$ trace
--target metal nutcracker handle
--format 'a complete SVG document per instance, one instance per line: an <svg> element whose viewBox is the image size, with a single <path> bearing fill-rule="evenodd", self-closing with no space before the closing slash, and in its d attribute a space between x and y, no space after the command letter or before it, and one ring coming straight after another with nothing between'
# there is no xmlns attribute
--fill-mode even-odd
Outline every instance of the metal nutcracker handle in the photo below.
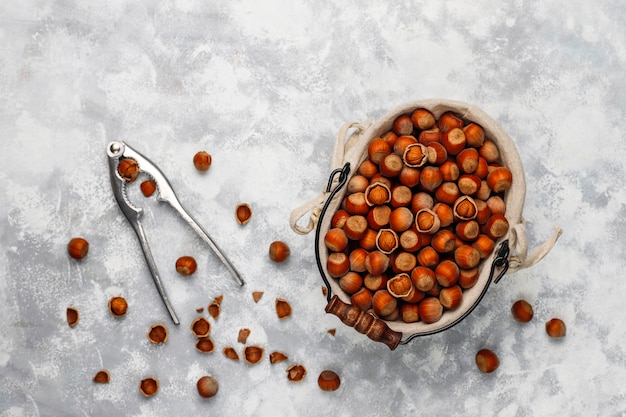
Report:
<svg viewBox="0 0 626 417"><path fill-rule="evenodd" d="M325 311L335 315L345 324L354 328L360 333L364 334L372 340L383 343L393 350L397 347L400 342L403 334L390 329L384 321L367 312L363 311L357 307L346 303L339 299L338 295L332 295L330 284L320 258L319 244L318 243L321 236L321 220L326 212L329 205L335 196L348 181L350 170L350 163L346 163L343 167L336 169L331 173L326 191L330 193L321 211L316 229L315 242L316 257L318 268L327 289L327 298L328 304ZM337 185L333 188L333 184L337 175L339 176Z"/></svg>

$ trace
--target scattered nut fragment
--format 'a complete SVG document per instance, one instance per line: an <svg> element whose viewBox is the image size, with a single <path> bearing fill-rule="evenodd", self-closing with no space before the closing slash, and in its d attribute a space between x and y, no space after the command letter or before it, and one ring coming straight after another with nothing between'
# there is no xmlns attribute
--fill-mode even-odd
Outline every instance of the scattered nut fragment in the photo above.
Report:
<svg viewBox="0 0 626 417"><path fill-rule="evenodd" d="M271 365L272 364L282 362L288 359L288 356L283 353L278 351L273 351L275 352L271 352L269 356Z"/></svg>
<svg viewBox="0 0 626 417"><path fill-rule="evenodd" d="M284 299L280 298L277 298L275 302L275 306L277 315L280 320L284 319L290 316L292 312L292 309L289 303L289 302Z"/></svg>
<svg viewBox="0 0 626 417"><path fill-rule="evenodd" d="M524 300L518 300L512 305L511 310L513 317L516 321L525 323L530 321L533 317L534 312L531 304Z"/></svg>
<svg viewBox="0 0 626 417"><path fill-rule="evenodd" d="M549 336L553 338L563 338L566 334L566 327L564 322L560 319L556 318L553 318L547 322L545 328L546 326L546 331Z"/></svg>
<svg viewBox="0 0 626 417"><path fill-rule="evenodd" d="M106 370L99 370L94 376L92 380L97 383L101 383L105 384L110 382L110 375L108 371Z"/></svg>
<svg viewBox="0 0 626 417"><path fill-rule="evenodd" d="M245 203L243 203L236 206L236 216L237 222L241 225L243 225L249 222L251 218L252 214L252 210L250 206Z"/></svg>
<svg viewBox="0 0 626 417"><path fill-rule="evenodd" d="M221 307L220 305L217 301L213 301L208 307L208 312L216 321L219 316L221 311Z"/></svg>
<svg viewBox="0 0 626 417"><path fill-rule="evenodd" d="M125 158L120 160L118 167L118 172L121 177L128 182L133 182L139 176L140 170L138 163L134 160L130 158Z"/></svg>
<svg viewBox="0 0 626 417"><path fill-rule="evenodd" d="M499 360L496 354L492 351L488 349L482 349L477 352L475 359L476 364L479 370L484 373L490 373L494 371L498 368L499 364Z"/></svg>
<svg viewBox="0 0 626 417"><path fill-rule="evenodd" d="M203 172L208 171L210 167L212 162L212 156L205 151L198 151L194 156L193 161L194 165L198 171Z"/></svg>
<svg viewBox="0 0 626 417"><path fill-rule="evenodd" d="M326 332L332 336L335 336L336 333L336 329L334 328L330 329Z"/></svg>
<svg viewBox="0 0 626 417"><path fill-rule="evenodd" d="M66 313L68 325L71 327L73 327L77 325L80 319L80 317L79 313L77 309L73 307L68 307Z"/></svg>
<svg viewBox="0 0 626 417"><path fill-rule="evenodd" d="M221 305L221 304L223 300L223 295L218 295L220 296L215 297L214 301L212 302L214 302Z"/></svg>
<svg viewBox="0 0 626 417"><path fill-rule="evenodd" d="M153 377L149 377L142 380L139 385L139 389L142 394L146 397L150 397L156 394L159 388L159 383L157 378Z"/></svg>
<svg viewBox="0 0 626 417"><path fill-rule="evenodd" d="M203 317L197 317L191 324L190 328L193 334L198 338L202 338L208 336L210 332L211 328L210 322Z"/></svg>
<svg viewBox="0 0 626 417"><path fill-rule="evenodd" d="M208 337L199 338L196 342L195 346L197 350L203 353L210 353L214 351L214 343L213 341L210 337L206 336Z"/></svg>
<svg viewBox="0 0 626 417"><path fill-rule="evenodd" d="M87 256L89 248L89 242L83 238L79 237L75 237L70 240L67 246L67 250L69 255L73 258L79 260L77 259L82 259Z"/></svg>
<svg viewBox="0 0 626 417"><path fill-rule="evenodd" d="M239 356L233 347L224 347L223 349L223 353L226 358L237 361L239 360Z"/></svg>
<svg viewBox="0 0 626 417"><path fill-rule="evenodd" d="M261 361L264 353L264 348L257 346L246 346L244 350L244 360L249 364L256 364Z"/></svg>
<svg viewBox="0 0 626 417"><path fill-rule="evenodd" d="M128 305L124 297L118 296L111 298L108 303L109 312L114 316L119 317L123 316L127 313Z"/></svg>
<svg viewBox="0 0 626 417"><path fill-rule="evenodd" d="M183 256L178 258L175 265L176 267L176 271L180 274L184 276L188 276L194 273L197 269L197 264L195 259L191 256Z"/></svg>
<svg viewBox="0 0 626 417"><path fill-rule="evenodd" d="M286 243L279 241L275 241L270 244L269 251L269 256L272 261L279 263L284 262L288 258L290 254L290 250Z"/></svg>
<svg viewBox="0 0 626 417"><path fill-rule="evenodd" d="M331 370L325 370L320 373L318 380L318 386L324 391L334 391L338 389L341 382L339 377L337 373Z"/></svg>
<svg viewBox="0 0 626 417"><path fill-rule="evenodd" d="M149 197L153 195L156 190L156 183L154 180L150 179L149 180L143 181L140 185L141 192L142 192L145 197Z"/></svg>
<svg viewBox="0 0 626 417"><path fill-rule="evenodd" d="M259 301L262 297L264 293L265 292L258 291L254 291L256 292L252 292L252 296L255 303L258 303Z"/></svg>
<svg viewBox="0 0 626 417"><path fill-rule="evenodd" d="M204 308L202 307L198 307L200 308L196 308L196 312L199 313L200 313L204 312Z"/></svg>
<svg viewBox="0 0 626 417"><path fill-rule="evenodd" d="M246 328L243 328L239 330L238 337L238 342L244 344L246 343L247 339L251 332L250 329Z"/></svg>
<svg viewBox="0 0 626 417"><path fill-rule="evenodd" d="M326 297L328 295L328 291L327 287L323 286L321 288L323 296Z"/></svg>
<svg viewBox="0 0 626 417"><path fill-rule="evenodd" d="M159 323L152 326L150 328L147 335L149 341L155 344L162 344L167 342L168 338L168 331L164 324Z"/></svg>
<svg viewBox="0 0 626 417"><path fill-rule="evenodd" d="M208 376L203 376L198 380L197 385L197 389L200 396L204 398L209 398L214 396L217 394L219 387L217 380L212 377Z"/></svg>
<svg viewBox="0 0 626 417"><path fill-rule="evenodd" d="M305 367L301 365L297 364L295 364L290 366L286 369L287 375L288 380L292 382L301 382L304 378L305 377L307 372Z"/></svg>

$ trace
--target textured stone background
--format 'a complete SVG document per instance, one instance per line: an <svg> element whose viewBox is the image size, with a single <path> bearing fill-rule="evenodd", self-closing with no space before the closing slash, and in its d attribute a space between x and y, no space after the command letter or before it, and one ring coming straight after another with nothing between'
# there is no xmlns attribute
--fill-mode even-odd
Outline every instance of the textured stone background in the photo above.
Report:
<svg viewBox="0 0 626 417"><path fill-rule="evenodd" d="M0 416L195 415L435 415L551 416L556 415L620 415L624 410L626 372L623 273L626 202L623 128L626 100L626 6L620 1L514 1L502 6L486 0L468 2L416 1L382 2L367 6L357 1L136 1L87 2L22 0L0 4L0 136L3 147L0 175L0 391ZM514 138L526 170L527 194L524 212L531 248L547 239L558 224L565 232L541 264L509 276L493 287L469 319L441 334L416 340L391 352L324 313L325 301L314 259L314 237L294 235L287 222L291 210L317 195L326 184L335 132L344 121L374 119L402 102L439 96L474 103L490 113ZM168 176L182 201L214 237L248 282L240 289L202 241L169 208L146 201L136 193L130 196L146 207L145 227L182 325L171 330L169 343L152 347L144 336L150 324L169 321L157 296L136 239L110 192L105 149L111 140L124 140L154 160ZM290 354L290 362L271 366L267 359L255 366L227 361L219 351L235 342L241 326L253 330L248 342ZM217 351L205 357L195 352L188 324L218 294L224 294L223 313L212 328ZM499 352L502 366L492 375L480 375L474 364L474 353L484 346ZM515 299L526 298L535 306L535 321L523 326L513 322L508 311ZM193 278L182 279L173 272L174 260L183 253L196 255L201 267ZM91 242L90 256L78 263L66 256L65 243L79 234ZM288 242L293 252L289 262L276 266L267 259L267 246L276 238ZM203 374L212 374L221 382L218 396L207 401L198 397L194 383ZM317 374L328 367L339 372L344 383L338 392L324 393L317 388ZM108 316L106 300L119 293L130 301L129 315L121 321ZM563 317L569 328L565 340L549 340L542 327L553 316ZM149 373L159 377L162 387L156 398L144 399L135 387ZM213 154L213 166L205 176L196 173L190 158L202 148ZM275 297L287 298L295 309L292 318L279 323L272 308ZM240 228L232 213L238 202L249 202L255 211L251 223ZM283 369L299 361L310 371L302 384L288 383ZM104 387L91 384L91 377L100 367L110 370L113 381ZM71 330L64 320L68 304L81 310L81 323ZM250 296L257 289L266 293L257 305Z"/></svg>

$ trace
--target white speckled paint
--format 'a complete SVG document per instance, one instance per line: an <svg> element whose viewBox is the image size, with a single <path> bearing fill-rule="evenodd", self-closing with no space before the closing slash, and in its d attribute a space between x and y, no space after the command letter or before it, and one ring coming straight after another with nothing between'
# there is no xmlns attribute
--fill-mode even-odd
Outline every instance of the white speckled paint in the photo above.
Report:
<svg viewBox="0 0 626 417"><path fill-rule="evenodd" d="M81 2L25 0L0 4L0 138L3 145L0 188L0 416L196 415L200 414L244 416L445 415L535 416L622 415L626 393L626 328L622 322L626 221L624 121L626 104L626 7L618 1L476 2L412 1L365 3L353 1L257 1ZM537 266L508 277L493 287L469 318L444 333L414 341L391 352L325 314L320 278L315 264L313 236L297 236L287 226L290 211L319 193L326 183L335 132L344 121L374 119L402 102L438 96L475 103L496 118L515 140L527 174L526 218L531 247L547 239L556 224L565 232L551 253ZM146 207L145 225L166 286L183 325L172 327L155 291L135 237L112 197L108 180L105 145L112 140L124 140L156 162L170 179L183 203L209 231L244 276L248 285L239 289L205 244L167 207L146 200L135 190L131 198ZM236 335L243 326L252 330L248 343L286 352L291 360L271 366L267 357L255 367L226 360L220 350L229 344L242 351ZM188 323L218 294L224 294L222 313L211 329L217 351L205 356L195 351ZM502 366L492 375L481 375L474 366L474 353L485 346L498 352ZM535 306L535 319L525 326L514 322L507 311L517 298L526 298ZM90 255L80 263L67 258L65 244L78 234L91 242ZM267 259L268 244L277 238L287 241L293 252L288 262L276 266ZM174 261L182 254L193 254L199 261L199 272L186 280L173 273ZM194 383L204 374L214 375L221 385L217 396L208 400L198 397ZM337 370L344 383L336 393L318 390L317 374L327 368ZM170 325L170 340L163 346L150 345L144 334L158 320ZM568 337L555 342L545 336L544 322L556 315L568 324ZM129 299L129 314L119 321L108 316L107 299L120 294ZM157 396L145 400L136 388L141 379L152 374L161 380ZM214 156L210 172L199 175L191 163L194 152L204 149ZM239 202L249 202L255 211L251 223L239 227L232 212ZM301 384L288 383L284 369L291 363L304 363L309 373ZM275 297L287 298L294 307L293 317L279 322L274 313ZM81 310L81 323L71 330L64 320L69 304ZM94 385L90 378L102 367L112 372L110 385ZM266 293L257 305L250 294L257 289Z"/></svg>

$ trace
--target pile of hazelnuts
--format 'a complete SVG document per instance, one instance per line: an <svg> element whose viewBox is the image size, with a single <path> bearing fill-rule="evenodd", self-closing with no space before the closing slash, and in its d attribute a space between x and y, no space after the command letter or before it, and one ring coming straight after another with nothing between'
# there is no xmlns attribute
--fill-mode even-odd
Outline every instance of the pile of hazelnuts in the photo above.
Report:
<svg viewBox="0 0 626 417"><path fill-rule="evenodd" d="M429 109L419 108L394 120L391 130L371 141L368 147L367 157L347 184L347 192L340 207L333 215L330 228L323 239L328 250L327 272L351 298L352 304L385 320L393 321L434 323L440 320L445 311L459 308L463 298L463 291L473 287L479 278L479 264L493 252L496 241L507 233L509 226L505 213L504 193L512 186L512 172L501 164L499 148L486 134L479 124L465 120L453 112L445 112L437 119Z"/></svg>

